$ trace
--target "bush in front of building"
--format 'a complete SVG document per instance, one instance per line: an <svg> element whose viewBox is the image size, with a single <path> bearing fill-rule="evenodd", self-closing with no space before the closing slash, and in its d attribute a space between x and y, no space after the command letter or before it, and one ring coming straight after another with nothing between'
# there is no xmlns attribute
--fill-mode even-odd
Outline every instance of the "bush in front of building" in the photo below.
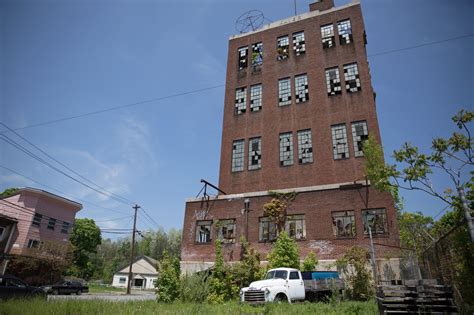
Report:
<svg viewBox="0 0 474 315"><path fill-rule="evenodd" d="M300 259L299 250L295 240L289 236L286 231L280 232L276 241L273 245L272 249L267 258L269 262L268 267L269 269L282 267L293 268L299 269L300 265Z"/></svg>
<svg viewBox="0 0 474 315"><path fill-rule="evenodd" d="M336 263L339 269L341 269L347 282L347 288L346 292L351 299L361 301L365 301L373 297L375 292L372 283L372 276L370 271L367 267L369 263L370 255L367 249L361 247L353 246L346 252L342 258L338 259Z"/></svg>
<svg viewBox="0 0 474 315"><path fill-rule="evenodd" d="M303 262L300 268L301 271L305 272L314 271L319 261L318 260L316 255L312 250L306 257Z"/></svg>
<svg viewBox="0 0 474 315"><path fill-rule="evenodd" d="M178 299L180 295L180 268L179 259L175 257L170 257L166 251L158 266L158 276L156 284L157 292L157 300L161 302L169 303L174 301Z"/></svg>

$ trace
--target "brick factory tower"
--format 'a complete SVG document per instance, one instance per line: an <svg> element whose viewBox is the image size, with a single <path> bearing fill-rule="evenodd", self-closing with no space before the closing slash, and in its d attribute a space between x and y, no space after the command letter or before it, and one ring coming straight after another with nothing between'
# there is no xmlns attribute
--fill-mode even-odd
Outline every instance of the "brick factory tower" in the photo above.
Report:
<svg viewBox="0 0 474 315"><path fill-rule="evenodd" d="M369 248L368 226L372 230L379 265L388 263L384 258L399 246L398 230L394 202L390 194L377 191L366 184L363 166L362 142L370 135L381 141L376 113L375 94L372 87L366 50L366 37L360 3L355 1L340 7L334 7L333 0L321 0L310 4L310 12L272 23L257 30L232 36L229 42L220 167L219 188L226 193L204 200L200 198L188 199L186 203L181 254L183 271L203 270L214 263L214 240L222 239L224 258L228 261L240 260L240 237L246 236L251 245L259 251L264 260L276 236L275 224L263 213L263 205L272 199L271 191L296 192L297 196L287 211L285 229L298 243L302 260L311 250L316 253L322 265L333 262L353 245ZM397 266L395 258L390 264Z"/></svg>

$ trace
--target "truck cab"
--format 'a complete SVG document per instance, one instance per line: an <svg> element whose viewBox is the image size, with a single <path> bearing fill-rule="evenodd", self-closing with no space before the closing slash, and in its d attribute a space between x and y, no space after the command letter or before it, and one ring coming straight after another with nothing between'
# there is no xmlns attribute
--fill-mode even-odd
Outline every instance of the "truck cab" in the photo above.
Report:
<svg viewBox="0 0 474 315"><path fill-rule="evenodd" d="M248 287L241 289L240 293L241 301L244 302L254 303L277 302L291 302L305 299L305 287L301 273L298 269L290 268L275 268L277 269L272 269L267 272L264 280L252 282Z"/></svg>

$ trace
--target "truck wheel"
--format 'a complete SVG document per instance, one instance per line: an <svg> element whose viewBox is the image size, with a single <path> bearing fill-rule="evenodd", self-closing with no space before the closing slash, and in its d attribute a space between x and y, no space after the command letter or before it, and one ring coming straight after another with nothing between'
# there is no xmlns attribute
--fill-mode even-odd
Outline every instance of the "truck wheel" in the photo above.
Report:
<svg viewBox="0 0 474 315"><path fill-rule="evenodd" d="M280 293L275 297L274 301L278 303L287 303L288 301L288 300L285 294L281 293Z"/></svg>
<svg viewBox="0 0 474 315"><path fill-rule="evenodd" d="M80 291L79 289L76 293L76 295L81 295L82 293L81 289Z"/></svg>

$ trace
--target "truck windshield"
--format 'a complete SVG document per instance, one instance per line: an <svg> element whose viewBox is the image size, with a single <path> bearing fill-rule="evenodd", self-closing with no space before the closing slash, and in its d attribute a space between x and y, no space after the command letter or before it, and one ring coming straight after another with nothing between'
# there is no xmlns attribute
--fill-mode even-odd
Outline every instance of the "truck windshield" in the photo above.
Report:
<svg viewBox="0 0 474 315"><path fill-rule="evenodd" d="M269 271L266 276L265 279L271 279L275 278L286 279L287 277L287 271L283 270L272 270L274 271Z"/></svg>

